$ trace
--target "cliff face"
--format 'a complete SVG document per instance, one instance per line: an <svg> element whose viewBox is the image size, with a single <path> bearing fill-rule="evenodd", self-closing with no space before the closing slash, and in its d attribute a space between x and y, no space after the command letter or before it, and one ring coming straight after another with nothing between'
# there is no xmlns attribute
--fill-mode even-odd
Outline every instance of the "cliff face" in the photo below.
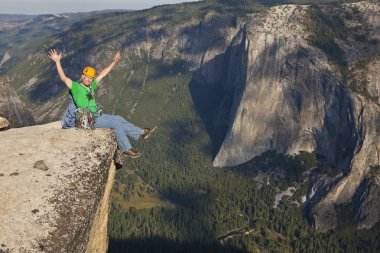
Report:
<svg viewBox="0 0 380 253"><path fill-rule="evenodd" d="M25 109L24 105L19 98L12 86L4 80L0 79L0 116L2 116L8 120L10 124L10 127L19 127L32 125L34 124L34 120L29 110Z"/></svg>
<svg viewBox="0 0 380 253"><path fill-rule="evenodd" d="M323 232L336 227L337 221L335 205L347 204L354 201L357 206L358 227L372 227L379 219L376 209L376 204L370 205L373 194L363 195L359 200L353 200L355 194L359 195L359 187L370 167L379 163L378 158L380 135L380 109L378 103L379 85L376 77L379 73L378 62L380 52L378 42L366 47L360 42L349 39L337 42L344 50L351 71L356 71L356 64L366 62L365 70L361 69L361 75L351 76L346 84L338 68L331 63L323 51L315 47L310 46L307 40L308 33L304 28L302 19L308 7L284 6L271 9L265 17L254 18L246 25L237 50L238 60L234 59L229 64L229 69L236 70L229 73L230 90L234 91L230 125L227 135L214 161L214 166L233 166L247 161L267 150L271 150L291 154L304 150L321 154L336 167L343 169L344 173L338 177L321 179L314 182L318 192L311 199L313 221L316 229ZM374 15L380 9L378 4L365 2L349 6L341 6L343 12L354 8L358 19L366 22L368 30L373 31L370 40L379 41L379 18ZM366 185L371 193L378 188L378 180L373 180ZM358 92L353 92L352 87L362 78ZM355 17L346 25L355 27ZM365 33L366 31L356 29L356 33ZM363 212L366 207L371 210ZM373 53L370 57L368 51Z"/></svg>
<svg viewBox="0 0 380 253"><path fill-rule="evenodd" d="M292 22L291 17L302 15L303 9L291 6L282 10L274 10L284 15L283 20L286 25L278 24L278 31L273 30L270 15L263 23L264 28L258 27L256 18L246 26L240 46L241 64L236 68L236 61L230 62L230 69L236 69L237 73L232 72L228 78L235 90L234 101L232 109L233 117L230 128L222 146L214 161L214 166L233 166L243 163L268 150L276 150L282 153L295 153L301 150L312 151L316 150L338 164L347 166L349 157L341 156L339 150L343 148L352 150L355 143L355 131L352 120L352 103L349 97L349 92L341 85L340 76L328 63L327 57L319 49L310 47L302 36L305 32L298 20ZM266 33L265 28L271 31Z"/></svg>
<svg viewBox="0 0 380 253"><path fill-rule="evenodd" d="M337 226L337 214L335 206L351 203L355 206L354 213L356 217L356 223L359 228L369 228L376 224L380 218L377 209L377 198L373 194L379 186L378 180L366 180L371 167L380 164L378 152L380 140L380 115L379 98L378 96L380 87L378 81L372 77L379 75L379 68L375 69L379 61L379 56L380 48L378 42L365 49L363 44L358 42L352 43L347 43L340 42L345 51L351 72L356 70L355 65L359 62L367 62L366 66L361 74L347 81L352 86L357 79L361 79L361 87L364 87L364 91L357 93L350 92L350 99L352 103L353 128L356 134L356 141L350 162L348 167L342 167L346 172L337 180L333 180L326 185L326 187L321 189L321 196L317 197L318 202L313 209L313 219L315 223L315 228L323 232L333 229ZM369 29L374 31L368 38L377 42L380 38L380 33L379 28L380 20L377 14L380 10L379 4L364 2L353 5L366 23ZM367 189L371 194L362 194L363 187ZM356 23L351 21L348 26ZM356 54L356 59L351 55ZM377 177L376 172L372 176Z"/></svg>
<svg viewBox="0 0 380 253"><path fill-rule="evenodd" d="M108 130L83 131L72 129L61 130L59 122L24 128L11 129L0 133L0 193L2 197L0 201L0 227L1 231L0 236L1 250L8 252L107 252L107 235L108 207L115 169L113 161L116 145L112 132Z"/></svg>
<svg viewBox="0 0 380 253"><path fill-rule="evenodd" d="M359 187L363 182L371 167L379 164L379 159L378 155L380 139L380 119L379 106L375 104L370 103L361 97L353 97L355 107L353 111L355 122L355 127L358 132L357 141L353 155L346 173L337 180L333 180L320 189L321 196L317 197L318 202L313 209L313 217L315 224L315 228L323 232L336 228L337 224L337 216L335 205L340 205L352 202L357 208L355 213L357 217L357 223L359 228L369 228L376 224L379 220L377 200L373 193L380 186L378 180L367 181L364 185L372 194L364 194L359 198L353 198L357 195L361 195L362 190Z"/></svg>

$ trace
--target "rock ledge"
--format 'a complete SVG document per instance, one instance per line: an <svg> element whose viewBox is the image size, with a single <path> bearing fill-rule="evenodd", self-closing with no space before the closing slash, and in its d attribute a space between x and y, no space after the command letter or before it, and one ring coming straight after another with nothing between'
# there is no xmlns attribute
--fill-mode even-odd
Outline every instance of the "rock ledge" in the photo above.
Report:
<svg viewBox="0 0 380 253"><path fill-rule="evenodd" d="M87 131L72 129L61 129L58 121L44 125L13 129L0 132L0 231L0 252L107 252L107 231L108 205L115 169L113 161L116 145L113 134L110 130L102 129Z"/></svg>

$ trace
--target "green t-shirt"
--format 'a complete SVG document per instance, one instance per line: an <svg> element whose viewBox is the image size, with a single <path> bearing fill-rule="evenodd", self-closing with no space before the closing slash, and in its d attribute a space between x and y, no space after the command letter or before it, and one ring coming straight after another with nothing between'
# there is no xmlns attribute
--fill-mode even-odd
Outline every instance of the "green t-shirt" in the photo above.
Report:
<svg viewBox="0 0 380 253"><path fill-rule="evenodd" d="M72 84L71 92L73 96L74 101L78 109L79 108L89 108L91 112L95 113L97 112L95 99L94 96L94 91L97 85L96 79L93 79L93 80L90 86L88 87L82 84L73 81Z"/></svg>

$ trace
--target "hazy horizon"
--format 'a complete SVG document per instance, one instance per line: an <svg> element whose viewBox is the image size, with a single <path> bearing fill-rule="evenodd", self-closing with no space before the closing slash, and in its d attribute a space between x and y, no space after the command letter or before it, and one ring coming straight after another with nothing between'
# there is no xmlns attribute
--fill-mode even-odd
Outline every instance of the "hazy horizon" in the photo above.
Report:
<svg viewBox="0 0 380 253"><path fill-rule="evenodd" d="M89 12L93 11L110 10L118 9L119 10L138 10L147 9L158 5L169 4L173 4L185 2L194 2L194 0L180 1L182 0L147 0L143 1L127 0L110 0L106 1L98 0L84 0L80 1L70 0L35 0L32 4L30 0L1 0L0 14L11 14L18 15L16 14L27 15L54 14L66 13Z"/></svg>

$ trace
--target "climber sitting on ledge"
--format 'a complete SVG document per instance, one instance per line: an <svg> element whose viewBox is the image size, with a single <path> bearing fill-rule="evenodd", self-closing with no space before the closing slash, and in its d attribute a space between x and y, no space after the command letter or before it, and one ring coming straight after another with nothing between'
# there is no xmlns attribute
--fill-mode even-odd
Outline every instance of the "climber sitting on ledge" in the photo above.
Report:
<svg viewBox="0 0 380 253"><path fill-rule="evenodd" d="M120 54L118 51L114 57L112 63L105 68L96 77L96 71L91 67L84 68L81 79L76 83L66 76L60 62L62 58L62 52L58 54L55 49L51 49L48 55L56 64L57 70L60 78L70 90L73 99L77 108L83 109L87 108L94 120L93 125L94 128L111 128L115 134L119 149L129 157L134 158L141 156L141 153L134 149L133 149L127 136L137 140L141 137L142 139L146 140L149 136L156 128L156 127L142 129L132 124L120 116L116 115L103 114L98 112L94 96L94 92L97 85L112 69L120 59Z"/></svg>

